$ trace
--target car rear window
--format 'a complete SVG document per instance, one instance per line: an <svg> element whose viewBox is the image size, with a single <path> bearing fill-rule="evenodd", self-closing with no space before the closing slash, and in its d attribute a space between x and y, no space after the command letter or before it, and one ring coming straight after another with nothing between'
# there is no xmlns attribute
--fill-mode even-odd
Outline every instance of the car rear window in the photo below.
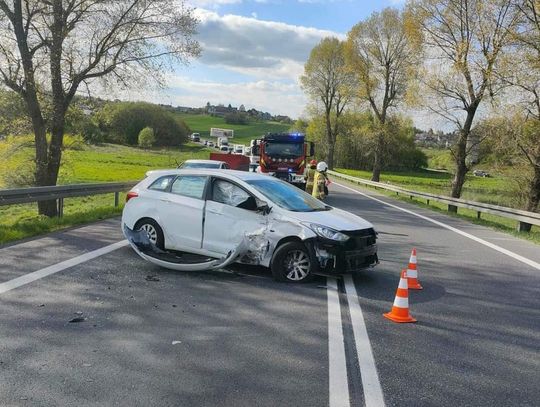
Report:
<svg viewBox="0 0 540 407"><path fill-rule="evenodd" d="M207 179L207 176L180 176L174 180L171 189L171 193L184 196L198 199L202 199Z"/></svg>
<svg viewBox="0 0 540 407"><path fill-rule="evenodd" d="M218 169L220 165L220 163L185 163L182 165L182 169L196 169L201 168Z"/></svg>
<svg viewBox="0 0 540 407"><path fill-rule="evenodd" d="M174 178L174 176L163 176L154 181L147 189L161 191L165 191L168 189L171 182Z"/></svg>

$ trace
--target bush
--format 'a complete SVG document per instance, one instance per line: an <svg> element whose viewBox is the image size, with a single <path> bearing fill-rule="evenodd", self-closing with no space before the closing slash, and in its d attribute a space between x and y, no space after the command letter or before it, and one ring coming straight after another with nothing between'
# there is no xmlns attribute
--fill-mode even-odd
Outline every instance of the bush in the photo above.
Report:
<svg viewBox="0 0 540 407"><path fill-rule="evenodd" d="M139 133L146 127L150 127L154 130L155 146L177 146L188 141L189 127L173 113L157 105L141 102L120 102L106 104L98 115L98 120L100 129L107 134L107 140L122 144L137 145Z"/></svg>
<svg viewBox="0 0 540 407"><path fill-rule="evenodd" d="M155 142L155 138L154 131L153 129L149 127L145 127L145 128L141 130L138 136L138 145L143 148L150 148Z"/></svg>
<svg viewBox="0 0 540 407"><path fill-rule="evenodd" d="M229 124L235 124L244 125L248 124L248 117L246 113L238 112L234 112L227 114L224 118L226 123Z"/></svg>

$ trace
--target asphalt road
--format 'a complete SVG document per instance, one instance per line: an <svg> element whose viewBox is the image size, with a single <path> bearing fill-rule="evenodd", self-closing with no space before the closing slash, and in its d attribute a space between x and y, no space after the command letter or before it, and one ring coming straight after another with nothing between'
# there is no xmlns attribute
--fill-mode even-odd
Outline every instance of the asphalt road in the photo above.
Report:
<svg viewBox="0 0 540 407"><path fill-rule="evenodd" d="M368 197L334 184L328 203L361 215L373 223L379 233L380 266L342 281L321 277L306 285L276 284L265 269L237 267L218 272L184 273L160 269L141 260L126 246L93 258L77 257L122 240L118 220L111 220L0 248L0 406L114 406L312 406L373 405L379 389L387 406L537 406L540 399L540 293L539 246L497 232L362 190ZM402 267L406 267L412 246L418 249L419 275L424 291L410 293L411 312L418 324L395 324L382 317L391 307ZM54 273L34 281L20 279L51 265ZM364 321L369 339L361 335ZM84 318L83 322L69 323L73 318ZM11 287L14 281L22 282L19 288ZM416 214L444 223L439 225ZM414 212L405 212L383 202ZM57 263L65 266L54 272ZM356 289L356 297L347 281Z"/></svg>

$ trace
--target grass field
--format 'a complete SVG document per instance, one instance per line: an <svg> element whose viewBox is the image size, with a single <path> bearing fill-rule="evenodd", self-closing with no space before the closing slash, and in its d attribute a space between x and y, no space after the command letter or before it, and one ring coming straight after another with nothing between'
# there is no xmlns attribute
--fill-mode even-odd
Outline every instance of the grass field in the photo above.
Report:
<svg viewBox="0 0 540 407"><path fill-rule="evenodd" d="M431 201L429 205L419 198L413 198L398 196L393 192L380 190L377 191L395 199L410 202L429 209L465 219L469 221L509 233L515 236L540 243L540 228L535 225L530 233L521 233L516 231L517 221L489 214L482 214L482 219L477 219L477 212L462 208L458 208L458 214L448 213L446 204ZM485 178L468 176L464 189L463 198L487 203L491 203L511 207L515 201L513 196L511 180L507 178ZM384 173L380 176L382 182L417 191L429 192L441 195L449 195L449 187L451 179L451 174L428 171L419 171L406 173ZM366 171L338 169L338 172L365 179L370 179L371 173Z"/></svg>
<svg viewBox="0 0 540 407"><path fill-rule="evenodd" d="M133 181L142 179L146 171L154 169L173 168L176 164L190 158L208 158L209 150L194 144L189 144L178 149L148 150L123 146L106 144L101 146L93 146L77 145L75 149L69 149L64 152L59 180L59 184L98 182ZM112 194L87 197L66 199L64 205L64 217L60 220L37 216L37 204L29 204L0 207L0 244L72 226L119 215L123 207L115 208ZM3 164L0 168L0 188L6 188L9 180L14 172L24 172L30 165L32 151L30 147L8 147L5 142L0 142L0 160ZM125 199L122 195L121 202Z"/></svg>
<svg viewBox="0 0 540 407"><path fill-rule="evenodd" d="M226 124L224 119L219 117L214 117L207 115L198 115L178 114L183 119L193 132L200 133L202 138L208 138L210 133L210 128L222 128L234 130L234 136L233 143L248 145L252 139L258 138L268 132L285 132L289 130L290 125L276 122L251 122L246 125L234 125Z"/></svg>
<svg viewBox="0 0 540 407"><path fill-rule="evenodd" d="M511 179L506 177L501 176L485 178L469 175L467 177L462 198L475 201L511 207L515 206L515 193ZM387 183L416 191L429 192L441 195L449 195L452 175L448 173L425 170L424 171L406 172L383 172L381 176L381 182ZM337 170L349 175L367 179L371 179L371 172L356 170L339 169Z"/></svg>

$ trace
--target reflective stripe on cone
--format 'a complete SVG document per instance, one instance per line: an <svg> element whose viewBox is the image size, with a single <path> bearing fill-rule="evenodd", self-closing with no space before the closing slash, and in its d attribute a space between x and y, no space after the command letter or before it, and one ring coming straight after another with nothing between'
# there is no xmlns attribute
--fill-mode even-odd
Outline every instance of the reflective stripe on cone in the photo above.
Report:
<svg viewBox="0 0 540 407"><path fill-rule="evenodd" d="M392 308L391 312L382 315L394 322L400 323L413 322L418 322L409 314L408 293L408 281L406 271L402 270L398 287L396 293L395 299Z"/></svg>
<svg viewBox="0 0 540 407"><path fill-rule="evenodd" d="M413 247L409 262L407 272L406 272L408 283L408 289L421 290L424 288L420 284L418 280L417 262L416 249Z"/></svg>

